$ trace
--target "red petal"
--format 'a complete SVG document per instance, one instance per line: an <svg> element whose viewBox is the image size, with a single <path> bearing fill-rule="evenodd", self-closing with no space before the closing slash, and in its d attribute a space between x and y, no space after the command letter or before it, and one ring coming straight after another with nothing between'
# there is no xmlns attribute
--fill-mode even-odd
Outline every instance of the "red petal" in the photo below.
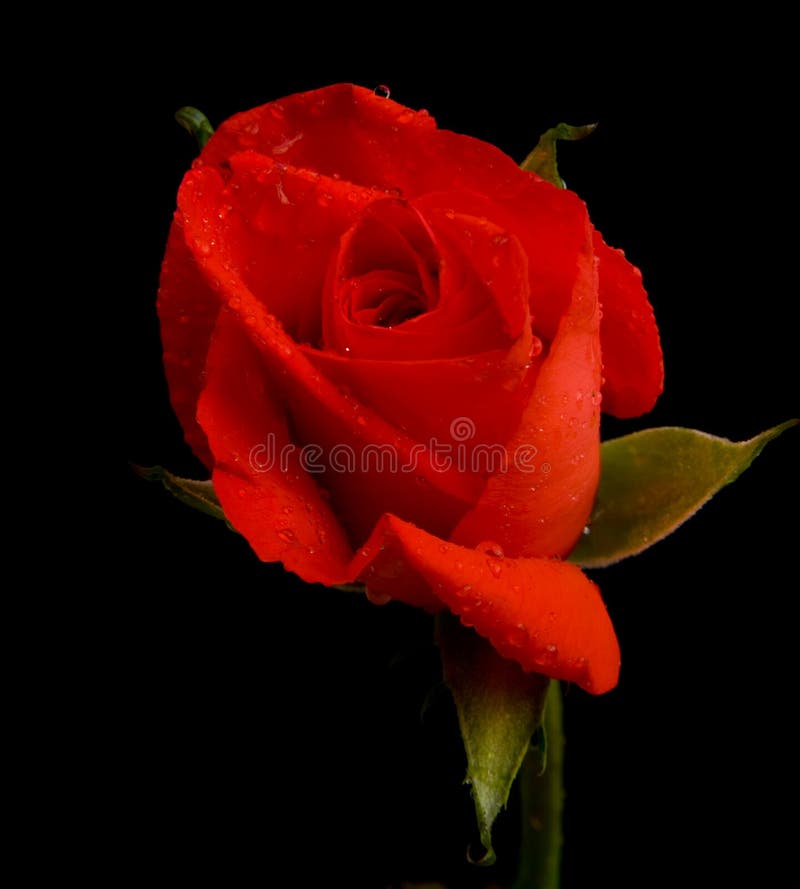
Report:
<svg viewBox="0 0 800 889"><path fill-rule="evenodd" d="M382 201L374 204L343 237L336 265L328 279L324 333L326 347L356 357L374 359L422 359L464 356L509 346L529 323L527 265L518 241L502 229L485 220L434 208L427 217L413 207L396 201ZM354 281L391 292L391 283L382 269L390 269L418 282L414 289L420 296L419 303L427 303L427 310L395 327L371 326L353 314ZM438 285L431 280L433 273L439 273Z"/></svg>
<svg viewBox="0 0 800 889"><path fill-rule="evenodd" d="M297 342L318 342L322 324L322 294L331 255L337 248L341 236L375 197L374 193L346 182L322 177L317 173L287 167L255 153L248 152L232 157L224 188L220 192L208 230L219 234L198 246L211 252L221 249L219 237L223 237L228 262L235 266L247 287L281 322ZM192 197L193 190L211 173L206 167L186 174L179 198L179 204L188 217L196 214L196 199Z"/></svg>
<svg viewBox="0 0 800 889"><path fill-rule="evenodd" d="M402 361L358 359L305 348L304 353L326 379L347 390L397 428L401 428L413 439L435 448L442 466L452 463L462 471L485 475L505 457L504 444L517 426L532 381L541 359L532 355L532 337L529 326L511 349L474 355L467 358L424 361Z"/></svg>
<svg viewBox="0 0 800 889"><path fill-rule="evenodd" d="M599 260L599 278L600 298L603 314L601 325L601 339L605 382L603 388L603 410L619 418L628 418L638 416L650 410L663 390L664 370L659 336L652 308L645 292L640 271L626 260L623 252L606 246L599 232L594 232L595 251Z"/></svg>
<svg viewBox="0 0 800 889"><path fill-rule="evenodd" d="M473 546L486 538L498 539L512 556L559 556L567 554L576 542L591 511L599 477L600 355L597 286L589 223L581 205L575 204L577 213L571 228L584 228L584 249L572 260L573 281L571 303L560 324L517 431L508 444L509 460L508 472L494 474L475 508L465 516L451 537L457 542Z"/></svg>
<svg viewBox="0 0 800 889"><path fill-rule="evenodd" d="M595 695L610 690L617 682L620 660L617 639L597 587L574 565L553 560L499 558L491 552L451 545L393 516L385 516L354 561L361 578L373 591L373 597L383 593L404 600L403 565L414 582L412 595L417 605L420 579L431 588L436 596L466 624L488 639L502 655L518 662L523 669L574 682Z"/></svg>
<svg viewBox="0 0 800 889"><path fill-rule="evenodd" d="M416 112L397 103L374 95L371 91L349 84L337 84L326 88L295 94L234 116L221 124L201 155L201 163L218 165L240 151L252 149L286 164L309 169L368 187L392 188L398 163L417 154L418 139L424 139L427 132L435 132L435 121L425 112Z"/></svg>
<svg viewBox="0 0 800 889"><path fill-rule="evenodd" d="M264 369L259 353L246 337L233 313L223 308L208 354L205 385L198 407L198 419L206 433L215 458L212 482L229 522L245 536L262 561L279 561L309 582L338 583L346 576L352 552L345 534L310 475L302 468L298 449L291 444L286 414Z"/></svg>
<svg viewBox="0 0 800 889"><path fill-rule="evenodd" d="M489 183L481 182L465 191L431 193L416 200L415 204L426 214L441 210L487 219L517 240L527 261L528 288L530 296L530 310L535 332L547 341L553 340L562 317L569 307L573 288L576 257L584 248L586 207L572 192L560 190L530 174L517 170L518 175L513 181L501 179L494 191L479 192L479 187L490 188Z"/></svg>
<svg viewBox="0 0 800 889"><path fill-rule="evenodd" d="M186 245L181 224L176 220L172 225L162 266L157 306L161 327L165 370L169 386L171 403L184 431L186 440L200 460L207 466L212 466L212 458L205 435L195 419L197 402L202 386L206 354L219 311L219 300L207 283Z"/></svg>

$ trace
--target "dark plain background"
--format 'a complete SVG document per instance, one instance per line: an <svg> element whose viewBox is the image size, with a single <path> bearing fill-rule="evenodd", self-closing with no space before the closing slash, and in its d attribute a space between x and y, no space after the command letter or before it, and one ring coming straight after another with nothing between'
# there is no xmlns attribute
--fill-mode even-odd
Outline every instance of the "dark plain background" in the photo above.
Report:
<svg viewBox="0 0 800 889"><path fill-rule="evenodd" d="M115 98L92 109L104 135L94 149L106 159L114 234L107 258L117 271L107 300L122 311L117 324L121 423L117 440L119 483L111 492L120 512L108 517L123 581L102 606L92 680L102 730L88 743L89 758L100 764L99 830L83 844L90 862L100 845L108 883L386 887L407 880L441 880L454 889L510 880L516 850L516 800L497 823L498 866L486 871L465 864L465 849L475 829L451 700L442 689L429 618L403 606L374 607L356 596L306 585L274 565L261 565L241 539L128 472L128 461L200 475L168 406L154 305L160 262L180 178L195 154L194 141L172 120L175 109L191 103L217 124L232 113L298 91L340 81L389 86L393 100L432 112L441 126L486 139L521 161L542 131L559 122L600 122L593 137L560 148L561 174L587 203L595 225L642 270L662 334L668 383L656 410L640 420L606 424L606 438L655 425L683 425L741 440L797 414L796 162L783 123L794 107L778 51L754 73L742 44L711 35L674 45L658 60L633 39L623 52L597 43L588 56L548 29L506 28L398 37L396 24L368 24L369 39L315 20L313 49L284 19L250 32L246 24L209 24L202 38L143 39L134 53L108 43L86 83L91 96L105 79ZM572 687L566 692L566 801L563 887L728 886L798 887L797 650L798 430L769 446L750 470L669 539L637 558L595 574L620 637L623 663L619 687L598 699Z"/></svg>

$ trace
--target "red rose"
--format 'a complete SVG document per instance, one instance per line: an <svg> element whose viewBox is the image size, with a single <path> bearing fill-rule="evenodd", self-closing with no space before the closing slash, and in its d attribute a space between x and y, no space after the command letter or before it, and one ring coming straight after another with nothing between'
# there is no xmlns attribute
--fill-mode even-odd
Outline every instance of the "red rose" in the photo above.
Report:
<svg viewBox="0 0 800 889"><path fill-rule="evenodd" d="M615 416L629 417L649 410L663 387L658 331L638 271L600 239L578 197L522 170L494 146L437 128L432 118L352 85L338 85L274 102L231 118L218 129L182 183L161 277L159 309L171 399L193 449L207 464L225 514L263 560L278 561L311 583L364 582L373 601L395 599L432 610L447 608L526 669L573 681L596 694L615 686L619 667L618 644L597 588L576 566L563 561L585 527L598 483L600 403Z"/></svg>

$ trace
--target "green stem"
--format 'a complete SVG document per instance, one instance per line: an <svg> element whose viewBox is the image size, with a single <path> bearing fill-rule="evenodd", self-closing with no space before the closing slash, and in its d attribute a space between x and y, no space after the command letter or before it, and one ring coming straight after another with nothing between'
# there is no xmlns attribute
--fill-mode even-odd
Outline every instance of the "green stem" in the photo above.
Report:
<svg viewBox="0 0 800 889"><path fill-rule="evenodd" d="M558 889L559 884L562 837L562 817L564 797L563 784L563 768L564 746L561 691L558 682L552 681L548 692L543 723L547 745L545 770L541 771L542 758L539 752L533 749L526 755L520 774L522 801L522 833L519 871L513 889Z"/></svg>

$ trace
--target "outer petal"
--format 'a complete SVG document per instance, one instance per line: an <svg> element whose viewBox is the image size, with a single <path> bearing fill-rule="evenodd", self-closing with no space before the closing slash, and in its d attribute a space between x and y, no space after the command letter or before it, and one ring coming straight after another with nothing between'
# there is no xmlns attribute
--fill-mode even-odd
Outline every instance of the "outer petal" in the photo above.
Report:
<svg viewBox="0 0 800 889"><path fill-rule="evenodd" d="M514 556L560 556L568 553L580 535L591 510L599 478L600 359L597 284L589 223L581 204L575 203L573 226L584 231L584 244L573 265L573 285L570 306L562 319L519 426L507 447L509 454L508 471L492 476L475 508L464 517L451 537L455 542L473 546L488 538L502 540L505 551Z"/></svg>
<svg viewBox="0 0 800 889"><path fill-rule="evenodd" d="M560 320L569 307L575 278L575 264L578 253L585 249L586 233L585 229L586 207L573 193L559 189L531 174L518 170L520 176L499 182L496 191L480 193L471 189L454 192L433 192L414 201L425 214L443 210L486 219L518 240L527 259L528 285L530 297L530 311L536 333L549 343L555 336ZM477 187L489 187L483 181Z"/></svg>
<svg viewBox="0 0 800 889"><path fill-rule="evenodd" d="M181 224L176 218L171 227L164 260L162 264L157 307L161 326L165 370L168 381L172 406L182 426L187 443L206 466L212 466L212 459L206 438L195 417L197 402L202 387L206 355L219 311L219 299L205 280L186 245Z"/></svg>
<svg viewBox="0 0 800 889"><path fill-rule="evenodd" d="M231 171L224 174L225 186L220 192L211 226L224 236L228 258L250 290L269 310L297 342L317 342L320 336L322 321L321 299L329 261L343 233L376 197L372 191L310 171L290 168L252 151L234 156L230 162ZM187 173L181 190L185 192L203 171ZM212 237L199 248L213 252L220 248L219 239Z"/></svg>
<svg viewBox="0 0 800 889"><path fill-rule="evenodd" d="M262 561L278 561L310 582L337 583L347 576L352 551L345 534L310 475L302 467L298 449L292 445L284 409L264 369L259 353L241 329L240 323L229 309L222 309L208 355L205 387L198 406L198 419L206 433L215 459L212 481L229 522L244 535Z"/></svg>
<svg viewBox="0 0 800 889"><path fill-rule="evenodd" d="M370 90L349 84L338 84L321 89L293 95L232 117L221 124L201 155L198 163L219 166L239 151L253 150L286 164L310 170L362 186L375 188L408 198L437 189L455 187L477 178L487 183L488 195L503 178L526 176L513 160L491 145L470 137L437 129L434 119L424 111L415 111L394 101L374 95Z"/></svg>
<svg viewBox="0 0 800 889"><path fill-rule="evenodd" d="M601 338L605 382L603 386L604 411L622 419L637 416L651 410L663 389L664 375L663 360L658 331L652 309L643 286L641 272L627 261L622 251L608 247L596 230L594 236L595 251L599 261L599 290L602 309Z"/></svg>
<svg viewBox="0 0 800 889"><path fill-rule="evenodd" d="M498 558L490 552L447 544L418 528L387 515L355 558L354 565L373 592L402 597L403 583L393 578L425 582L444 605L491 642L502 655L518 662L524 669L575 682L594 695L610 690L617 682L620 660L617 639L597 587L574 565L553 560Z"/></svg>

